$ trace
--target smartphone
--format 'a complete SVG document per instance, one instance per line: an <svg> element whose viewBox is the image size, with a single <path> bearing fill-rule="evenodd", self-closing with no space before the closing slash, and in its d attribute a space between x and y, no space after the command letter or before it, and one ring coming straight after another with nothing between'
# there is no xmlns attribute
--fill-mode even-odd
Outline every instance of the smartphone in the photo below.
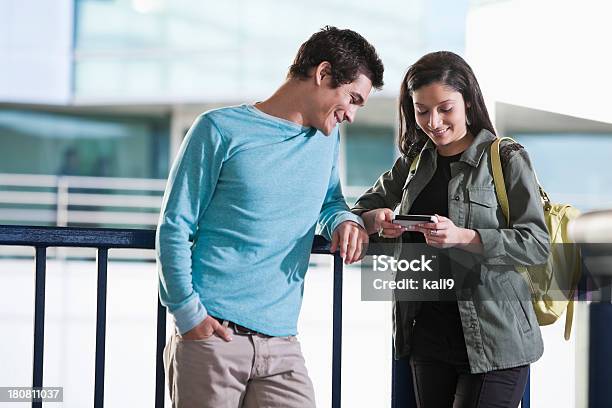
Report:
<svg viewBox="0 0 612 408"><path fill-rule="evenodd" d="M404 226L409 226L422 224L427 223L435 223L438 221L436 216L430 215L395 215L393 221L394 224L398 224Z"/></svg>

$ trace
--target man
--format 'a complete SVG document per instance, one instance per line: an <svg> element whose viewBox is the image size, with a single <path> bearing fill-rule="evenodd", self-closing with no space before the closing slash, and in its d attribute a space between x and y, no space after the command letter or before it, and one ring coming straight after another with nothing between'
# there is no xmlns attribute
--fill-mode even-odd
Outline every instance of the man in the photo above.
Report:
<svg viewBox="0 0 612 408"><path fill-rule="evenodd" d="M346 264L359 260L368 238L360 219L349 211L341 191L337 165L339 142L338 124L344 121L352 122L357 109L365 104L372 88L382 88L383 66L373 47L357 33L326 26L302 45L283 85L269 99L256 104L223 108L202 114L189 131L171 170L157 232L157 248L160 267L160 298L175 319L177 332L168 342L164 356L173 406L188 407L314 407L314 394L296 338L297 320L302 299L303 283L317 222L325 236L332 239L332 253L338 249Z"/></svg>

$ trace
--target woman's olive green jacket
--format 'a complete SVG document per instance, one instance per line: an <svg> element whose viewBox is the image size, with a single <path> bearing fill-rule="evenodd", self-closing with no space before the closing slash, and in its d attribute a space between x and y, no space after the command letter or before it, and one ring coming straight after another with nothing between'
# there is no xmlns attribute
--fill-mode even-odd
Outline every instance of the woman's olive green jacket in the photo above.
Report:
<svg viewBox="0 0 612 408"><path fill-rule="evenodd" d="M476 230L482 242L482 255L475 255L459 249L451 250L476 259L470 272L476 284L457 290L458 305L472 374L529 364L537 360L543 353L543 344L538 324L530 299L528 284L515 269L514 265L533 265L546 263L549 252L549 240L535 174L527 152L518 144L502 143L501 151L504 176L510 207L510 226L506 221L497 200L491 171L490 146L497 136L483 129L461 156L459 161L451 164L451 179L448 185L448 216L456 226ZM437 151L430 139L424 146L417 172L408 174L412 158L399 157L391 170L383 174L375 184L359 198L353 210L356 215L375 208L400 208L399 214L408 214L415 199L431 179L436 169ZM416 301L395 301L394 306L394 339L396 358L409 356L412 331L421 303ZM401 238L396 243L396 254L401 253Z"/></svg>

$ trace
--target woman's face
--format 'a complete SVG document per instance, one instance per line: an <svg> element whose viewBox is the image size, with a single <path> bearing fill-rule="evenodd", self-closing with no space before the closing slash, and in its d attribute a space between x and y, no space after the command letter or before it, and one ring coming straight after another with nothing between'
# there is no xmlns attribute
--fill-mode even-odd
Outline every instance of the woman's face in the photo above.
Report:
<svg viewBox="0 0 612 408"><path fill-rule="evenodd" d="M462 94L439 82L435 82L417 89L412 95L415 113L415 119L420 128L424 131L437 147L440 154L447 156L457 154L466 149L473 139L471 135L465 137L467 133L466 116L466 107Z"/></svg>

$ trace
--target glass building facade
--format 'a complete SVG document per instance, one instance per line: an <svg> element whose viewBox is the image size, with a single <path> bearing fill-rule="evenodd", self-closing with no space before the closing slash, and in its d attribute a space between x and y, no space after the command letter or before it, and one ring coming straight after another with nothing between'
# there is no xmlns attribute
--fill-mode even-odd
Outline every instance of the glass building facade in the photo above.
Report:
<svg viewBox="0 0 612 408"><path fill-rule="evenodd" d="M395 136L393 127L373 126L356 126L354 127L349 127L346 132L346 184L353 186L370 186L378 179L379 175L391 168L396 156Z"/></svg>
<svg viewBox="0 0 612 408"><path fill-rule="evenodd" d="M236 0L225 2L203 2L196 0L171 1L167 0L76 0L74 90L76 99L107 98L171 100L175 98L205 100L238 100L264 96L273 91L282 81L299 45L324 25L349 27L361 33L376 46L386 66L386 89L382 94L395 95L402 75L408 65L424 52L433 48L444 48L462 52L464 39L464 17L467 12L467 1L454 2L441 13L436 8L442 1L404 0L388 0L369 5L356 3L349 5L342 1L289 2ZM447 15L446 21L459 21L444 30L433 29L425 21Z"/></svg>
<svg viewBox="0 0 612 408"><path fill-rule="evenodd" d="M376 46L386 66L386 79L394 95L403 69L426 47L427 39L421 23L425 12L425 2L421 0L388 0L377 3L375 7L355 4L348 8L342 1L311 2L239 1L218 2L151 0L77 0L76 4L75 49L75 97L80 98L159 99L238 100L264 96L273 91L282 81L299 45L323 25L349 26L362 34Z"/></svg>
<svg viewBox="0 0 612 408"><path fill-rule="evenodd" d="M29 174L145 178L166 178L168 170L169 119L165 117L90 115L29 110L5 109L0 112L0 173L22 173Z"/></svg>
<svg viewBox="0 0 612 408"><path fill-rule="evenodd" d="M612 184L612 173L605 170L606 164L612 162L612 134L548 133L550 134L517 134L512 137L523 144L529 153L541 184L554 202L569 203L583 211L600 209L612 207L612 194L609 189Z"/></svg>
<svg viewBox="0 0 612 408"><path fill-rule="evenodd" d="M62 18L56 25L66 26L68 13L72 13L72 53L65 58L71 62L68 99L74 108L64 107L59 114L52 108L9 105L0 108L0 142L5 146L0 153L0 172L36 174L65 174L99 176L164 178L184 131L184 122L178 136L171 136L175 110L177 105L221 104L251 102L268 96L282 81L299 45L325 24L351 28L359 32L375 45L385 64L385 89L370 97L370 105L395 98L405 69L422 54L433 49L449 49L463 53L467 0L444 5L444 14L437 9L444 1L388 0L372 5L353 4L349 7L342 1L308 3L261 1L202 2L195 0L62 0ZM342 129L346 137L342 170L347 187L366 187L392 163L397 153L394 143L394 122L362 121ZM142 114L131 117L117 114L117 106L137 105ZM444 30L437 30L426 22L446 16L446 22L455 22ZM148 114L149 107L166 112L164 117ZM9 11L24 7L20 2L12 1L7 6ZM79 106L93 107L94 114L81 114ZM27 146L31 161L18 160ZM55 32L57 27L48 22L47 33Z"/></svg>

